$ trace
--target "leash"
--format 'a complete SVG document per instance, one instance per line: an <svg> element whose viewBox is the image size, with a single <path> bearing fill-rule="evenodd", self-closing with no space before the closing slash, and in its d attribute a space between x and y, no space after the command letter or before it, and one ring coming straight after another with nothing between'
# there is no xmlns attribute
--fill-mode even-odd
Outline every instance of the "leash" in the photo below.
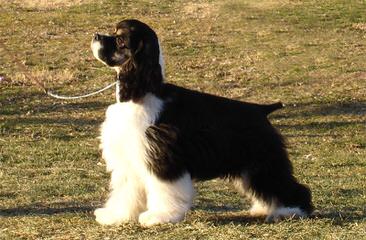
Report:
<svg viewBox="0 0 366 240"><path fill-rule="evenodd" d="M100 93L112 87L118 83L116 82L114 82L110 84L103 88L93 92L87 94L75 96L66 96L60 95L53 93L50 91L46 89L44 89L47 95L57 99L70 100L79 99L89 97Z"/></svg>
<svg viewBox="0 0 366 240"><path fill-rule="evenodd" d="M43 92L49 96L57 99L68 100L72 100L84 98L96 95L116 85L117 83L118 82L114 82L106 86L105 87L90 93L84 94L83 95L71 96L59 95L47 89L45 85L36 78L31 78L27 73L29 72L26 66L22 63L19 60L15 55L11 55L10 52L4 44L4 43L0 41L0 47L12 57L14 63L20 68L24 75L24 76L29 82L34 84L38 86ZM4 76L0 76L0 80L2 77Z"/></svg>

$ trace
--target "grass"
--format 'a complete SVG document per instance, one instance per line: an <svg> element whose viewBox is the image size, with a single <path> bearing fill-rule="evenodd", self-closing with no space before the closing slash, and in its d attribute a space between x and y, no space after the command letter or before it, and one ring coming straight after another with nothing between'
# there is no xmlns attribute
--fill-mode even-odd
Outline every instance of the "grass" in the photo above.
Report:
<svg viewBox="0 0 366 240"><path fill-rule="evenodd" d="M0 128L0 239L366 239L366 44L366 3L362 0L289 1L255 0L159 1L82 1L0 1L0 40L8 50L0 49ZM74 95L95 89L112 82L115 74L93 59L89 46L92 34L97 31L110 32L117 21L131 17L141 19L153 27L161 38L167 65L167 80L176 84L240 100L267 103L280 100L286 104L286 108L271 115L271 120L288 139L290 156L294 165L296 177L311 187L317 211L312 219L287 221L268 225L261 219L253 219L248 214L249 203L238 195L228 183L218 180L197 184L198 194L193 208L184 222L174 225L166 225L145 229L135 224L107 227L97 225L91 212L103 203L108 193L108 177L98 149L98 127L103 120L106 107L114 101L113 90L92 98L74 101L60 101L47 97L31 80L37 78L59 93ZM25 73L21 63L28 69Z"/></svg>

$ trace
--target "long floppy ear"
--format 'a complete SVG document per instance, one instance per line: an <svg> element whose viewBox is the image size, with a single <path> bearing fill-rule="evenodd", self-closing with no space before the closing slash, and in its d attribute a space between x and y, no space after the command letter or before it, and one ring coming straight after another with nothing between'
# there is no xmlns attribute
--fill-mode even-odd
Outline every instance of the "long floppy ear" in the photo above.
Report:
<svg viewBox="0 0 366 240"><path fill-rule="evenodd" d="M137 102L142 98L148 93L159 94L159 93L163 79L161 67L159 63L159 53L154 47L149 44L144 44L144 42L140 41L134 53L133 52L131 58L124 63L121 70L122 70L118 76L120 83L120 101L127 101L131 100Z"/></svg>
<svg viewBox="0 0 366 240"><path fill-rule="evenodd" d="M137 49L134 54L135 56L139 55L139 53L143 50L144 44L142 40L140 41L139 42Z"/></svg>

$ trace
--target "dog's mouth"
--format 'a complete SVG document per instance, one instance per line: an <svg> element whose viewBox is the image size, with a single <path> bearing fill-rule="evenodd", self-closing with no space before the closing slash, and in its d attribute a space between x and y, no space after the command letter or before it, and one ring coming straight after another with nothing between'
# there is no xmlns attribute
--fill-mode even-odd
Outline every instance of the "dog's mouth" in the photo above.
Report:
<svg viewBox="0 0 366 240"><path fill-rule="evenodd" d="M122 64L123 63L125 59L124 55L118 52L116 47L115 44L115 37L111 36L103 35L96 33L96 35L95 33L91 42L91 47L93 55L95 58L104 64L110 67L115 67Z"/></svg>

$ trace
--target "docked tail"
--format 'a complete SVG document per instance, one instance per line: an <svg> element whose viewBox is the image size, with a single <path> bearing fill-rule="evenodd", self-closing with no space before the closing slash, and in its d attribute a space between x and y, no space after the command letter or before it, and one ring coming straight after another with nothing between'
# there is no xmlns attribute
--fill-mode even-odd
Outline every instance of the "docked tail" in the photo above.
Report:
<svg viewBox="0 0 366 240"><path fill-rule="evenodd" d="M278 109L279 109L283 108L283 104L281 102L277 102L277 103L267 105L263 105L262 108L263 113L266 115L267 115Z"/></svg>

